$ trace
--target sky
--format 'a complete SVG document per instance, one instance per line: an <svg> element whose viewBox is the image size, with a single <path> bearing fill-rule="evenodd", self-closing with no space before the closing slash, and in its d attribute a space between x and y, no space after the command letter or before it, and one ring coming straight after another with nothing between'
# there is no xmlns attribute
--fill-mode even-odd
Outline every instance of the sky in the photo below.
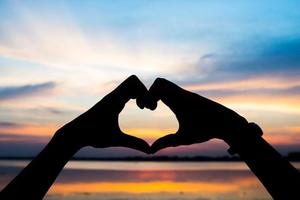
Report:
<svg viewBox="0 0 300 200"><path fill-rule="evenodd" d="M300 2L295 0L279 1L194 1L175 0L153 1L142 0L62 1L4 1L0 2L0 156L34 156L43 148L58 129L92 106L130 75L136 74L149 89L156 77L164 77L186 89L216 101L234 110L247 119L260 125L264 131L264 138L283 154L300 149ZM142 138L151 143L163 135L176 132L178 125L175 115L161 101L156 111L140 110L132 99L125 107L119 118L121 129L128 133ZM214 156L227 155L225 142L213 140L206 143L166 149L157 154L183 156L206 155ZM145 155L137 151L121 148L94 149L87 147L78 152L77 156L99 156L103 157Z"/></svg>

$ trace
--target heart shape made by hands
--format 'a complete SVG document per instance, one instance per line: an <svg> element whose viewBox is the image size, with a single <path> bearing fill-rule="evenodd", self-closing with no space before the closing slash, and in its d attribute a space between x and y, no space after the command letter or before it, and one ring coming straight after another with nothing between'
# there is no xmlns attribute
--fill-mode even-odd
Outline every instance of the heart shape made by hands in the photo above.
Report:
<svg viewBox="0 0 300 200"><path fill-rule="evenodd" d="M181 145L187 145L195 143L194 137L190 137L189 138L190 134L182 134L184 129L182 129L181 125L184 124L184 125L188 124L182 119L180 115L184 115L186 114L179 111L186 105L183 105L190 102L186 101L186 97L189 97L191 93L164 79L157 78L147 92L144 91L142 94L137 96L136 101L137 106L142 109L146 108L152 111L156 109L159 101L163 103L167 109L171 113L175 114L176 120L175 120L178 129L174 129L168 130L171 132L165 132L166 135L162 136L153 142L148 152L152 154L162 149L169 147L173 147ZM193 107L192 105L187 105L186 111L191 113L193 118L194 117L195 112L190 112ZM140 137L144 135L139 135L139 139L144 141ZM120 131L126 134L128 131ZM190 116L187 118L193 121ZM143 84L138 81L137 84ZM118 121L119 125L120 125L120 119ZM186 128L190 130L189 126ZM137 79L137 77L134 78Z"/></svg>
<svg viewBox="0 0 300 200"><path fill-rule="evenodd" d="M136 106L134 101L132 100L127 103L122 111L119 116L119 125L121 130L125 133L142 139L151 144L156 140L162 137L171 133L177 133L179 125L175 115L163 102L159 101L157 106L155 110L144 109L140 109Z"/></svg>
<svg viewBox="0 0 300 200"><path fill-rule="evenodd" d="M207 99L203 98L196 94L190 92L183 89L171 82L161 78L157 78L152 85L149 90L145 91L145 90L139 95L137 96L136 101L137 106L142 109L146 108L152 110L156 110L159 100L163 103L171 110L173 114L175 114L178 129L172 130L165 135L157 139L150 147L148 153L152 154L162 149L169 147L173 147L181 145L188 145L200 142L206 141L210 138L205 135L203 137L194 135L196 129L199 129L199 122L196 116L203 111L209 108L208 107L203 110L202 107L194 106L202 101L210 103ZM141 139L142 135L136 138ZM206 124L210 127L211 125L210 123ZM138 81L137 84L143 84Z"/></svg>
<svg viewBox="0 0 300 200"><path fill-rule="evenodd" d="M169 134L158 139L150 146L150 153L154 153L162 149L169 147L173 147L181 145L187 145L204 142L215 138L224 140L230 143L232 139L232 133L236 133L248 126L247 120L231 110L217 103L199 95L188 91L165 79L157 78L152 85L146 94L137 98L136 101L137 105L141 108L147 108L151 110L155 110L157 106L157 102L161 100L175 115L178 122L179 127L177 131Z"/></svg>

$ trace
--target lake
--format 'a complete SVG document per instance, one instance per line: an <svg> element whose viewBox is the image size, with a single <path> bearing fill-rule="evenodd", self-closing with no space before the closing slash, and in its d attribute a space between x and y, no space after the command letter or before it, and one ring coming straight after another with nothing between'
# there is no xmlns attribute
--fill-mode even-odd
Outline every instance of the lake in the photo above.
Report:
<svg viewBox="0 0 300 200"><path fill-rule="evenodd" d="M70 161L66 166L48 192L45 198L47 200L72 200L70 199L79 200L105 200L125 200L133 199L152 200L156 199L165 200L202 200L233 199L247 199L245 200L272 199L262 185L243 162L157 162L143 161L139 162L109 161ZM22 161L2 160L0 163L0 189L2 189L22 168L28 164L28 161ZM300 170L300 163L292 163L296 168Z"/></svg>

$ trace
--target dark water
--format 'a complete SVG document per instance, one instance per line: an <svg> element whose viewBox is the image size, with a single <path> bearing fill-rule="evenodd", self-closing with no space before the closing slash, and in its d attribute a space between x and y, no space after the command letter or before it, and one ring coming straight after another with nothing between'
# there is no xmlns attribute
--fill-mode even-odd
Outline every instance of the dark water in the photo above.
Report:
<svg viewBox="0 0 300 200"><path fill-rule="evenodd" d="M240 162L115 162L93 161L70 161L47 194L45 199L50 200L62 199L63 200L71 199L80 200L87 199L92 200L100 200L104 199L113 200L140 199L150 200L153 199L166 199L170 200L183 199L196 200L207 199L272 199L260 183L244 163ZM0 188L4 187L28 162L22 161L0 161ZM300 163L293 163L298 169L300 168Z"/></svg>

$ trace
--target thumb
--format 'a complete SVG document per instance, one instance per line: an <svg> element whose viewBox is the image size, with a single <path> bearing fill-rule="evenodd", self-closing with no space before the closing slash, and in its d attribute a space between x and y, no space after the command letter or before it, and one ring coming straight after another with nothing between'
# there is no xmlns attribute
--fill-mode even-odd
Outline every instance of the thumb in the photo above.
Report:
<svg viewBox="0 0 300 200"><path fill-rule="evenodd" d="M160 150L169 147L174 147L179 145L178 136L177 134L171 134L164 136L160 138L153 143L150 148L150 153L154 154L155 153Z"/></svg>
<svg viewBox="0 0 300 200"><path fill-rule="evenodd" d="M117 144L123 147L127 147L133 149L141 151L148 154L149 152L150 154L150 147L148 143L141 139L124 133L120 134L120 144Z"/></svg>

